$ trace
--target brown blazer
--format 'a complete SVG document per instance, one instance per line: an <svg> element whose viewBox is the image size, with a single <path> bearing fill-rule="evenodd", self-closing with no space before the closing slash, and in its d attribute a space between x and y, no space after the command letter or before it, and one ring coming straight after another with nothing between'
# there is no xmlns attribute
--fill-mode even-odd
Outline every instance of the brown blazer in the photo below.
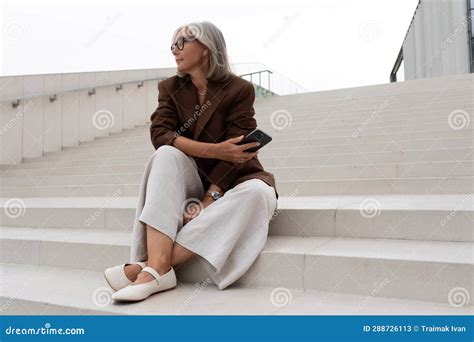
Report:
<svg viewBox="0 0 474 342"><path fill-rule="evenodd" d="M152 143L156 150L163 145L172 145L174 139L180 135L201 142L216 143L248 133L257 127L253 105L255 98L255 90L253 84L234 74L229 80L220 82L214 81L208 81L206 96L202 107L199 106L197 89L192 82L189 75L181 78L175 75L158 83L158 107L151 116L151 123L150 130ZM204 189L208 189L211 183L218 185L224 192L238 184L250 179L257 178L262 180L275 189L277 200L279 195L276 189L275 179L272 173L266 172L256 156L245 163L237 164L217 159L193 157L197 164L199 173Z"/></svg>

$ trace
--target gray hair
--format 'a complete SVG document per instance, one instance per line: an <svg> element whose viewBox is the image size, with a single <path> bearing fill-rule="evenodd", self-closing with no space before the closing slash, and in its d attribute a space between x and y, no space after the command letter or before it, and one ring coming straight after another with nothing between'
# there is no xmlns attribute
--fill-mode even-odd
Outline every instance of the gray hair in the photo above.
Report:
<svg viewBox="0 0 474 342"><path fill-rule="evenodd" d="M175 30L171 44L175 42L177 35L184 27L200 42L209 49L209 68L206 77L208 80L217 81L226 81L233 73L231 70L227 52L226 44L222 32L213 24L204 20L203 22L195 22L182 25ZM177 71L177 75L183 78L186 74Z"/></svg>

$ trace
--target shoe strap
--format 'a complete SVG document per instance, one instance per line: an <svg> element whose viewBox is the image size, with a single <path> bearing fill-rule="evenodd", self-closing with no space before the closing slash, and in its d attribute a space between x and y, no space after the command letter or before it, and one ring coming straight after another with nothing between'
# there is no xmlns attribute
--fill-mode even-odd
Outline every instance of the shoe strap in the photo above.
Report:
<svg viewBox="0 0 474 342"><path fill-rule="evenodd" d="M146 272L152 275L157 281L158 282L161 277L157 271L151 267L144 267L142 270L142 272Z"/></svg>

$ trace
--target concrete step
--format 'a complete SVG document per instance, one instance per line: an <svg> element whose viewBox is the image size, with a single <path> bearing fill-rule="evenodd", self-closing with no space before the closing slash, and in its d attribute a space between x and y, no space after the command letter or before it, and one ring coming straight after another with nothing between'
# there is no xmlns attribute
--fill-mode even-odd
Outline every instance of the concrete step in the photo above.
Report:
<svg viewBox="0 0 474 342"><path fill-rule="evenodd" d="M264 125L273 121L275 115L289 114L292 119L292 125L298 125L323 123L329 125L334 125L344 123L360 124L366 121L371 124L376 124L385 125L393 122L412 123L419 123L423 122L428 125L433 124L448 124L449 114L457 110L469 113L470 104L461 107L457 104L451 104L447 109L434 109L426 110L418 108L411 108L404 107L397 110L386 113L384 109L377 106L369 109L356 108L354 111L353 107L349 109L333 107L322 108L314 106L307 110L299 108L293 108L286 105L280 107L273 104L269 109L262 109L258 106L255 107L256 112L255 117L259 125ZM128 130L122 133L131 137L139 132L138 131ZM142 126L136 126L142 129L150 126L150 119ZM142 133L146 130L145 128Z"/></svg>
<svg viewBox="0 0 474 342"><path fill-rule="evenodd" d="M352 179L340 180L310 180L288 181L277 181L277 185L279 194L286 195L293 195L296 193L303 196L324 195L357 195L364 194L368 195L379 194L466 194L474 192L474 176L467 177L459 177L437 178L433 177L415 178L400 178L394 179L386 178L359 180Z"/></svg>
<svg viewBox="0 0 474 342"><path fill-rule="evenodd" d="M330 106L328 107L342 108L352 106L351 108L369 109L374 106L384 105L388 109L402 107L432 108L435 109L444 106L448 107L454 103L461 103L469 100L472 96L473 87L470 83L469 86L454 87L446 91L447 87L443 90L442 94L434 92L421 93L418 88L412 94L408 93L404 93L397 97L394 93L377 94L365 96L355 91L340 89L334 89L335 93L330 94L326 91L309 92L296 94L280 95L274 100L271 98L267 98L257 101L257 105L264 108L273 104L282 105L284 104L297 107L311 109L309 105L311 102L318 107ZM377 88L382 85L376 85Z"/></svg>
<svg viewBox="0 0 474 342"><path fill-rule="evenodd" d="M391 91L381 93L377 92L385 85L374 85L372 89L366 89L372 93L364 93L359 92L359 88L336 89L329 91L322 91L278 96L275 100L268 98L262 99L258 104L263 107L274 104L282 106L291 103L309 107L308 103L312 102L321 106L345 106L350 105L370 108L371 105L380 105L387 102L387 106L411 106L426 107L430 106L436 109L436 105L443 104L447 105L451 102L467 100L472 96L473 87L472 80L467 83L456 85L450 88L446 87L440 91L435 90L421 93L420 88L415 87L414 89L406 88L404 92L397 94ZM444 96L439 96L441 92Z"/></svg>
<svg viewBox="0 0 474 342"><path fill-rule="evenodd" d="M430 115L422 116L408 116L403 119L377 120L353 117L336 119L332 116L328 116L315 120L303 118L299 116L292 118L291 125L287 125L283 130L278 130L279 124L268 118L257 116L258 127L273 134L286 135L308 133L317 133L322 135L326 134L330 136L334 132L343 133L349 136L353 134L354 130L364 128L360 134L361 135L379 134L382 128L387 129L390 133L401 132L443 131L441 130L459 132L463 130L453 130L449 124L448 115L444 116L439 119L435 119ZM112 142L116 140L127 141L133 141L133 139L141 139L148 141L150 137L149 124L138 130L131 132L123 132L105 137L98 137L92 141L81 142L81 144L90 144ZM469 130L468 126L464 130ZM310 131L307 127L311 127Z"/></svg>
<svg viewBox="0 0 474 342"><path fill-rule="evenodd" d="M286 165L303 166L338 165L353 165L376 164L405 163L441 162L470 161L474 158L474 150L469 148L456 148L452 149L413 150L395 151L366 152L361 157L361 153L344 154L310 154L303 157L290 155L284 158L274 158L268 157L261 153L259 155L259 159L264 167L283 167Z"/></svg>
<svg viewBox="0 0 474 342"><path fill-rule="evenodd" d="M204 282L195 284L180 282L175 289L151 296L145 301L125 305L114 303L111 299L112 290L108 286L101 272L51 267L9 264L0 264L0 273L2 277L2 286L0 286L0 303L3 314L12 315L178 315L395 315L469 315L472 311L472 306L462 306L402 299L380 298L373 294L367 296L344 294L323 291L280 288L247 288L234 285L220 292L214 285Z"/></svg>
<svg viewBox="0 0 474 342"><path fill-rule="evenodd" d="M267 128L275 126L279 127L281 126L285 127L290 126L290 120L292 128L318 127L323 129L346 125L353 126L362 125L372 127L396 125L419 124L419 128L423 128L425 124L441 126L447 129L451 127L450 122L449 115L453 110L437 114L436 116L431 113L422 114L416 113L408 113L386 116L380 116L378 112L350 115L339 115L338 112L327 110L317 113L302 113L297 110L292 110L283 109L283 110L271 112L267 114L258 114L256 117L258 127ZM464 111L468 113L469 109Z"/></svg>
<svg viewBox="0 0 474 342"><path fill-rule="evenodd" d="M353 196L280 196L277 209L269 224L269 235L309 237L340 237L396 239L430 241L474 241L473 233L474 209L473 195L449 195ZM120 231L131 231L134 223L137 197L120 197L112 195L103 197L16 198L0 198L0 221L4 226L40 228L75 228L81 230L96 229Z"/></svg>
<svg viewBox="0 0 474 342"><path fill-rule="evenodd" d="M372 101L363 103L357 100L351 100L347 101L341 100L336 100L324 103L310 98L307 94L299 102L292 99L288 99L282 103L277 99L268 103L257 103L255 107L257 115L267 115L278 109L282 109L303 115L310 113L314 113L317 115L324 115L324 112L338 113L341 115L359 115L362 113L371 113L376 112L378 116L392 116L403 115L407 113L415 114L418 113L422 115L432 112L434 116L443 115L443 112L447 114L456 109L461 109L466 110L471 105L472 97L451 98L446 101L440 102L423 103L423 100L419 98L411 100L405 98L402 103L390 103L390 99L387 98L376 101Z"/></svg>
<svg viewBox="0 0 474 342"><path fill-rule="evenodd" d="M292 181L301 179L314 180L356 179L387 178L428 177L471 176L474 169L474 161L432 162L389 164L334 165L328 166L324 165L316 166L266 167L267 171L273 173L278 181ZM114 169L107 170L103 168L101 173L79 173L54 175L50 174L37 176L22 172L13 177L2 178L1 186L48 186L81 184L86 185L109 184L119 184L140 183L144 172L121 173Z"/></svg>
<svg viewBox="0 0 474 342"><path fill-rule="evenodd" d="M322 141L308 140L302 140L299 142L290 144L284 141L275 140L261 150L261 154L267 154L282 157L290 155L296 151L301 151L300 154L304 156L313 153L327 154L353 153L358 153L392 151L401 151L419 149L423 149L428 150L432 149L465 148L474 148L474 140L470 138L437 139L436 137L426 138L427 139L398 141L392 140L385 142L350 142L342 141L338 143L324 145Z"/></svg>
<svg viewBox="0 0 474 342"><path fill-rule="evenodd" d="M378 164L440 161L470 161L474 159L474 148L460 148L446 149L440 148L428 150L417 150L366 152L362 159L360 153L344 154L319 154L311 153L303 157L292 155L283 158L273 157L262 150L259 155L259 159L264 167L283 167L287 165L302 166L323 165ZM65 151L64 158L54 162L45 162L40 157L25 163L14 165L0 165L0 173L1 177L15 176L19 174L38 175L68 174L73 170L90 173L96 172L101 169L105 173L109 169L121 173L143 171L145 165L151 154L143 156L127 156L103 159L80 159L68 158Z"/></svg>
<svg viewBox="0 0 474 342"><path fill-rule="evenodd" d="M328 166L324 165L316 166L288 167L268 167L267 170L273 173L278 180L285 181L290 181L300 179L331 180L340 179L367 179L384 177L390 178L434 177L469 176L473 175L474 165L472 160L467 162L431 162L392 164L376 164L346 165Z"/></svg>
<svg viewBox="0 0 474 342"><path fill-rule="evenodd" d="M284 103L290 101L297 104L301 98L308 98L316 103L321 104L345 105L348 103L357 103L361 105L369 105L375 103L382 103L387 100L388 105L399 105L403 102L424 104L425 106L434 103L446 103L447 101L465 99L469 97L470 91L473 87L471 81L462 82L458 84L453 84L448 87L444 87L430 90L419 90L422 88L416 87L412 88L406 87L400 92L395 92L390 89L380 90L387 86L391 86L391 84L379 84L366 87L361 91L362 87L358 87L341 89L335 89L284 95L279 95L277 101L278 104ZM271 98L264 98L257 101L262 106L266 106L271 100ZM405 86L408 82L396 83ZM444 96L439 96L441 92Z"/></svg>
<svg viewBox="0 0 474 342"><path fill-rule="evenodd" d="M397 120L384 123L370 122L365 123L358 120L352 120L348 119L339 121L336 125L331 122L322 120L314 123L309 130L308 125L304 127L299 127L292 124L284 129L280 129L272 126L271 121L267 122L261 121L258 122L258 127L269 133L276 137L289 137L296 135L309 134L307 132L316 133L320 136L330 136L340 135L351 136L354 132L361 136L372 135L378 135L384 132L395 133L414 133L430 131L447 131L452 130L447 120L443 120L438 123L434 122L426 123L426 120L414 121L410 120ZM145 127L142 132L137 132L132 135L118 134L107 137L96 138L95 140L81 142L80 145L88 146L92 146L109 143L137 141L150 141L149 127ZM73 145L72 147L62 147L65 149L73 149L78 147ZM355 131L363 127L362 131Z"/></svg>
<svg viewBox="0 0 474 342"><path fill-rule="evenodd" d="M322 237L269 236L265 247L249 270L236 282L239 286L250 287L280 287L310 289L362 295L370 294L376 284L383 284L378 293L379 297L397 298L448 303L448 295L453 288L465 288L469 293L473 293L474 261L472 257L473 242L418 241L383 239L369 239ZM129 258L131 233L123 231L12 227L0 227L1 258L0 262L101 271L110 266L126 262ZM180 280L188 282L202 282L208 278L199 259L195 258L177 269L177 275Z"/></svg>
<svg viewBox="0 0 474 342"><path fill-rule="evenodd" d="M308 130L305 135L297 134L273 134L273 142L283 142L287 144L296 144L302 142L309 144L319 144L327 145L343 143L389 143L393 141L404 141L434 139L441 142L451 139L467 138L472 139L474 132L469 130L452 130L412 132L405 132L385 134L381 129L378 134L358 136L358 131L346 132L343 135L330 132L325 134L312 130L308 137ZM127 151L141 149L154 149L148 136L145 138L139 137L126 140L117 140L91 144L87 145L79 145L77 148L65 149L71 153L82 152L92 152L99 153L116 151L120 146L120 150ZM43 155L50 156L59 154L64 151L56 151L54 152L48 152Z"/></svg>
<svg viewBox="0 0 474 342"><path fill-rule="evenodd" d="M446 121L441 125L426 127L421 131L419 127L401 126L385 126L369 127L365 126L362 128L360 122L355 125L331 126L330 129L313 125L311 129L305 128L296 128L290 127L279 131L271 126L264 127L258 126L263 130L269 134L275 139L292 141L298 138L309 133L316 135L319 138L349 138L356 136L362 139L376 139L382 136L387 136L387 131L393 139L400 140L416 139L434 136L438 138L451 138L472 136L472 132L468 130L455 130L450 128ZM108 139L95 140L82 143L79 146L63 148L67 150L82 148L114 147L118 144L133 146L139 144L150 144L150 134L147 132L143 134L125 137L111 137Z"/></svg>
<svg viewBox="0 0 474 342"><path fill-rule="evenodd" d="M380 101L386 99L390 99L394 102L399 102L403 99L424 99L431 102L435 100L440 101L446 98L460 95L469 94L469 89L473 88L471 74L463 74L464 78L451 79L443 77L420 80L411 80L402 82L377 84L368 86L334 89L320 91L279 96L287 100L291 98L298 99L304 94L321 101L344 100L348 101L356 99L359 101ZM262 102L269 99L265 98ZM444 94L441 98L440 94Z"/></svg>
<svg viewBox="0 0 474 342"><path fill-rule="evenodd" d="M334 129L355 128L363 124L368 127L401 126L411 125L426 130L432 126L438 126L439 129L449 129L449 114L454 111L452 104L448 110L435 111L431 110L424 112L418 110L408 113L405 107L396 114L385 116L378 111L357 109L355 113L351 113L347 114L347 110L342 110L334 108L325 109L316 113L313 106L311 111L306 112L296 109L291 110L273 106L268 112L261 111L257 105L256 110L256 118L259 127L263 127L267 129L271 129L272 117L277 110L284 110L290 113L292 121L291 125L288 129L295 128L305 129L309 126L327 129ZM148 123L133 129L111 134L110 138L120 137L149 136L149 120ZM108 137L98 137L94 140L103 140ZM470 104L466 107L465 111L469 113ZM463 110L457 106L457 110Z"/></svg>
<svg viewBox="0 0 474 342"><path fill-rule="evenodd" d="M411 194L468 194L474 192L474 176L454 177L440 177L394 178L362 179L312 180L305 179L286 181L277 181L277 188L280 195L294 196L296 194L303 196L336 195ZM46 186L39 185L34 187L24 186L1 186L2 197L76 197L105 196L116 193L120 196L138 196L139 182L127 184L122 183L103 185L86 185L82 184L68 185Z"/></svg>
<svg viewBox="0 0 474 342"><path fill-rule="evenodd" d="M349 130L352 131L363 126L365 130L360 134L378 134L382 128L391 132L415 131L443 130L452 129L446 116L438 120L433 120L435 119L428 115L425 117L409 117L401 119L380 120L379 121L356 118L333 119L329 116L320 120L314 122L311 131L326 132ZM294 124L284 129L285 131L299 133L303 132L304 130L308 131L308 127L300 127L299 120ZM276 130L280 127L275 123L272 125L272 120L267 121L259 119L258 124L267 128ZM133 136L138 136L138 132ZM272 127L277 125L276 129Z"/></svg>
<svg viewBox="0 0 474 342"><path fill-rule="evenodd" d="M420 115L416 114L407 114L389 117L378 117L377 114L357 116L340 116L330 112L320 115L316 117L311 114L303 116L298 112L281 112L275 111L275 113L256 116L257 126L265 130L278 129L288 132L292 130L302 130L312 128L323 131L351 129L352 130L362 126L367 129L373 128L396 127L405 127L417 130L434 130L438 129L443 130L449 130L456 124L449 117L449 112L437 117L429 114ZM128 138L136 136L145 136L148 129L144 132L126 136ZM469 126L462 126L462 129L469 129Z"/></svg>
<svg viewBox="0 0 474 342"><path fill-rule="evenodd" d="M379 163L368 158L364 160L354 160L354 164L344 164L335 162L330 155L323 158L310 158L306 159L296 158L282 160L276 159L259 158L266 170L278 176L279 180L288 180L302 178L307 178L313 176L319 179L345 178L356 175L360 178L370 178L371 173L377 177L381 175L393 177L404 176L414 177L419 176L441 176L445 175L466 176L471 175L474 164L474 160L440 161L424 161L393 163ZM112 166L108 164L97 166L61 166L53 169L47 168L16 169L6 170L1 173L3 185L20 185L24 183L47 185L43 182L45 177L85 175L89 178L95 175L143 173L145 161L143 163L129 164L120 164ZM347 163L349 161L339 158L336 160ZM289 168L283 165L291 165Z"/></svg>
<svg viewBox="0 0 474 342"><path fill-rule="evenodd" d="M297 153L298 155L305 156L309 154L325 154L359 153L387 151L398 151L418 149L423 149L474 148L474 140L470 137L446 139L438 139L434 137L418 140L398 141L388 140L385 142L348 142L342 139L336 143L330 144L329 140L326 145L322 138L318 140L314 139L309 140L301 139L298 143L274 140L260 151L262 155L267 154L276 157L283 157ZM107 159L117 157L122 157L127 154L135 156L149 156L155 151L151 143L147 147L133 146L129 149L122 145L118 145L112 150L101 151L96 149L90 149L86 151L79 149L72 151L63 151L57 152L41 157L42 161L56 161L64 158L85 159ZM24 159L25 163L38 161L38 158Z"/></svg>
<svg viewBox="0 0 474 342"><path fill-rule="evenodd" d="M412 150L425 150L429 151L435 149L440 150L453 149L474 148L474 142L470 138L466 137L464 138L442 139L431 138L433 139L400 141L390 140L375 142L370 142L347 140L340 140L330 144L322 143L312 140L305 140L303 139L298 142L286 142L275 139L269 144L263 147L259 153L259 157L286 157L295 153L306 156L310 155L319 154L327 155L340 154L386 152ZM100 159L103 161L115 158L146 156L151 156L155 150L151 143L145 143L134 145L127 145L103 148L89 148L85 149L79 148L73 151L68 151L50 152L42 157L25 159L24 163L43 161L56 161L66 159L74 160L85 159Z"/></svg>

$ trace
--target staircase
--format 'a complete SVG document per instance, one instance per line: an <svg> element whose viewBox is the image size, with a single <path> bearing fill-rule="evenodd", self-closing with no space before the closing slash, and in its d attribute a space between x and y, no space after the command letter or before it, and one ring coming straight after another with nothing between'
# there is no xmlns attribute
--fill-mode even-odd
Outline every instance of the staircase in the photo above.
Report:
<svg viewBox="0 0 474 342"><path fill-rule="evenodd" d="M258 126L273 137L273 141L261 150L259 158L266 170L275 174L280 197L277 210L271 222L267 245L252 267L234 286L220 292L212 284L196 259L178 269L179 284L177 289L156 295L140 303L121 305L110 303L110 293L102 274L104 268L128 261L136 198L145 163L154 151L149 139L149 124L44 155L14 166L4 165L1 170L0 280L1 313L11 314L292 314L473 314L474 151L473 112L474 75L468 74L440 78L265 98L255 103Z"/></svg>

